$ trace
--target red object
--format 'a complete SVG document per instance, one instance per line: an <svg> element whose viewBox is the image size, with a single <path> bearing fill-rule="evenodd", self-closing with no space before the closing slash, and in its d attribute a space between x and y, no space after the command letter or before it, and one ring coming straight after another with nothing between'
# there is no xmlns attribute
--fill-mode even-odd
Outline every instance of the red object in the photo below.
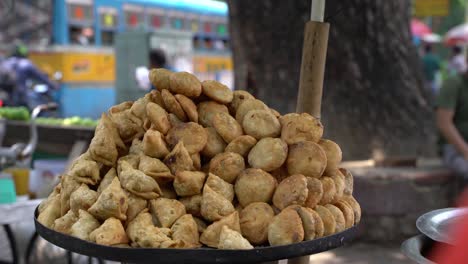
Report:
<svg viewBox="0 0 468 264"><path fill-rule="evenodd" d="M410 26L412 35L420 37L425 35L428 34L432 33L432 31L428 25L417 19L412 19L411 22Z"/></svg>
<svg viewBox="0 0 468 264"><path fill-rule="evenodd" d="M138 23L138 18L136 14L130 14L128 21L129 25L134 26L136 26Z"/></svg>
<svg viewBox="0 0 468 264"><path fill-rule="evenodd" d="M206 33L210 33L211 31L211 24L209 23L205 23L204 26L204 30Z"/></svg>
<svg viewBox="0 0 468 264"><path fill-rule="evenodd" d="M152 21L152 23L153 27L158 28L161 26L161 21L159 17L157 16L153 16Z"/></svg>
<svg viewBox="0 0 468 264"><path fill-rule="evenodd" d="M75 7L74 10L74 15L76 19L83 19L84 17L84 11L82 7Z"/></svg>
<svg viewBox="0 0 468 264"><path fill-rule="evenodd" d="M438 264L464 264L468 263L468 252L467 248L468 244L468 216L463 216L454 226L455 242L455 246L449 246L442 244L438 244L438 246L434 249L431 260ZM459 207L468 207L468 190L465 190L460 200Z"/></svg>

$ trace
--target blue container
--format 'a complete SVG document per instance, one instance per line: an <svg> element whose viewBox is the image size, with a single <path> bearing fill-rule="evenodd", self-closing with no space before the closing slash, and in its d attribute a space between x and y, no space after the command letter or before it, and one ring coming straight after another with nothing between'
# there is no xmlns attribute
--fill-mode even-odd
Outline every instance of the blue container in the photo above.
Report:
<svg viewBox="0 0 468 264"><path fill-rule="evenodd" d="M4 178L0 178L0 204L3 204L12 203L16 202L16 198L15 185L13 180L12 179Z"/></svg>

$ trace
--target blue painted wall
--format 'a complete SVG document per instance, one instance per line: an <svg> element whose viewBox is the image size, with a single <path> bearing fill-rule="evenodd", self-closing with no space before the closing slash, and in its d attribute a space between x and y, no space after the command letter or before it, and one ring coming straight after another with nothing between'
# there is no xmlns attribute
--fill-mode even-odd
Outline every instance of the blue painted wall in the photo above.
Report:
<svg viewBox="0 0 468 264"><path fill-rule="evenodd" d="M115 104L115 89L112 87L82 87L84 86L76 87L71 87L65 84L61 88L59 95L59 98L61 110L61 116L66 117L77 116L94 118L96 119L100 117L102 112L106 112L109 108Z"/></svg>

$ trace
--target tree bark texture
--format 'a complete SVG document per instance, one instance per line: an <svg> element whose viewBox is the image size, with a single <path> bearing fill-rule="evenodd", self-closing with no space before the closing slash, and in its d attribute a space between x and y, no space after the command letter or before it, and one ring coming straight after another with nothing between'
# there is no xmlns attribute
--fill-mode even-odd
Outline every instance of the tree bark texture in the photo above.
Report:
<svg viewBox="0 0 468 264"><path fill-rule="evenodd" d="M327 0L325 21L331 23L322 106L322 121L325 127L325 137L335 141L342 147L344 159L365 159L381 155L388 157L432 156L435 152L435 138L430 93L424 86L421 64L416 49L412 44L409 25L411 15L410 0ZM283 1L263 0L229 0L230 25L235 69L235 81L237 89L245 89L282 113L293 112L295 108L301 60L304 25L310 15L310 0Z"/></svg>

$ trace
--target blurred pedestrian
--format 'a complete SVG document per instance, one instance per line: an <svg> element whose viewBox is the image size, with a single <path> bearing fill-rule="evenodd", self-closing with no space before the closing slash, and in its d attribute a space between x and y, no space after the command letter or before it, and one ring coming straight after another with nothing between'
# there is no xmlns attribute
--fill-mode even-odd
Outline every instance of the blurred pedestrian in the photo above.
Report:
<svg viewBox="0 0 468 264"><path fill-rule="evenodd" d="M434 94L438 94L437 76L438 72L440 69L440 59L434 53L433 55L432 46L433 45L427 44L424 47L424 54L422 59L423 63L425 77L427 86L429 87Z"/></svg>
<svg viewBox="0 0 468 264"><path fill-rule="evenodd" d="M49 79L47 75L45 74L34 65L32 61L28 59L29 52L27 47L21 43L16 43L10 56L1 63L0 67L4 70L9 72L13 76L15 87L12 89L11 100L10 104L17 106L28 106L28 82L38 82L49 87L51 89L56 89L57 85Z"/></svg>
<svg viewBox="0 0 468 264"><path fill-rule="evenodd" d="M467 62L463 53L463 52L462 48L458 46L454 46L452 49L452 56L447 66L447 69L450 75L456 75L454 74L464 73L467 69Z"/></svg>
<svg viewBox="0 0 468 264"><path fill-rule="evenodd" d="M443 160L446 165L457 173L462 178L465 183L468 182L468 72L464 71L448 78L444 83L436 99L436 120L437 126L442 136L442 149Z"/></svg>
<svg viewBox="0 0 468 264"><path fill-rule="evenodd" d="M157 49L150 51L149 58L149 66L141 66L136 68L135 73L135 77L139 88L143 90L147 91L154 88L151 84L149 80L149 70L156 68L165 68L174 71L174 69L168 65L165 52L161 49Z"/></svg>

